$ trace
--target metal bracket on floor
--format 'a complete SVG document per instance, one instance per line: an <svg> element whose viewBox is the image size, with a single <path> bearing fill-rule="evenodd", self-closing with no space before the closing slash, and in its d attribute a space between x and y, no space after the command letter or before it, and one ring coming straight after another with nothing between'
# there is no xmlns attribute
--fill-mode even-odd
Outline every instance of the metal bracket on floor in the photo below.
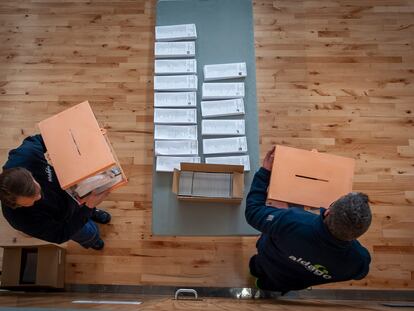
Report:
<svg viewBox="0 0 414 311"><path fill-rule="evenodd" d="M186 298L184 299L191 300L199 300L198 298L198 294L196 290L192 289L178 289L175 293L175 300L180 300L180 294L190 294L194 295L194 298Z"/></svg>

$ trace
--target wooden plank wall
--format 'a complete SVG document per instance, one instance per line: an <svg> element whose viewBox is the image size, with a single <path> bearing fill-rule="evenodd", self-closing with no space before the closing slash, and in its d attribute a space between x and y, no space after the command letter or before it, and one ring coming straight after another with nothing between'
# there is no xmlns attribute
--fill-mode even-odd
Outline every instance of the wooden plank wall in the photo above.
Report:
<svg viewBox="0 0 414 311"><path fill-rule="evenodd" d="M86 284L176 285L197 286L245 286L249 284L247 261L254 251L255 237L206 238L154 237L151 233L152 112L153 35L155 15L155 1L63 0L12 0L0 2L0 161L5 162L8 150L18 145L25 136L35 133L37 122L66 108L89 99L100 123L107 129L114 147L130 180L127 186L112 194L102 206L113 214L112 224L100 227L107 246L103 252L84 250L73 242L68 243L66 283ZM414 288L413 202L414 198L414 52L414 3L409 0L334 0L284 1L254 0L254 6L261 155L275 143L308 149L316 148L322 151L357 158L357 164L354 188L371 196L374 215L372 227L361 240L370 250L373 258L370 274L365 280L326 286L330 288L376 288L403 289ZM1 219L1 243L26 241L27 237L17 234Z"/></svg>

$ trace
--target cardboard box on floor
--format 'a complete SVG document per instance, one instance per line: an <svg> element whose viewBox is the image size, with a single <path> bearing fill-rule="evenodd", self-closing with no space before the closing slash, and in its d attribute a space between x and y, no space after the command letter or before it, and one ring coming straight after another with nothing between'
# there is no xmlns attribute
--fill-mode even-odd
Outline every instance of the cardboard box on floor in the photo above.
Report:
<svg viewBox="0 0 414 311"><path fill-rule="evenodd" d="M177 199L179 200L197 202L210 202L223 203L238 204L242 202L244 194L244 166L240 165L226 165L214 164L192 163L181 163L180 170L176 169L174 170L173 177L172 192L177 194ZM179 186L180 174L184 171L195 172L218 173L228 173L232 174L232 197L227 198L221 197L211 197L189 196L179 195Z"/></svg>
<svg viewBox="0 0 414 311"><path fill-rule="evenodd" d="M278 145L276 147L270 183L268 191L267 204L277 206L279 201L299 204L312 207L323 207L327 208L333 202L342 196L352 191L353 178L355 163L354 159L324 153L320 153L315 150L310 151Z"/></svg>
<svg viewBox="0 0 414 311"><path fill-rule="evenodd" d="M111 191L127 183L127 179L114 152L105 132L101 130L88 101L86 101L61 112L45 120L41 121L38 125L45 144L51 163L54 168L61 187L62 189L67 190L81 181L104 171L116 165L121 170L122 180L108 189Z"/></svg>
<svg viewBox="0 0 414 311"><path fill-rule="evenodd" d="M1 278L1 288L7 288L11 289L16 288L49 288L60 289L64 288L65 256L66 249L53 244L46 244L44 245L36 245L16 246L10 245L0 246L4 249L3 256L3 260Z"/></svg>

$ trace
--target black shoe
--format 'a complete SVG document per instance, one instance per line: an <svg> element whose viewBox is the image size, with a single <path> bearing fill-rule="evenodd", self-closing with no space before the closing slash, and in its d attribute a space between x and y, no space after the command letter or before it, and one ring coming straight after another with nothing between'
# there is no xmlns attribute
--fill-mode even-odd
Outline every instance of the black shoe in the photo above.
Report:
<svg viewBox="0 0 414 311"><path fill-rule="evenodd" d="M103 240L101 239L100 239L92 246L91 247L92 249L97 250L101 250L103 249L105 244Z"/></svg>
<svg viewBox="0 0 414 311"><path fill-rule="evenodd" d="M101 224L105 224L109 223L111 219L111 215L107 212L102 210L96 209L95 210L92 215L91 219L96 222Z"/></svg>

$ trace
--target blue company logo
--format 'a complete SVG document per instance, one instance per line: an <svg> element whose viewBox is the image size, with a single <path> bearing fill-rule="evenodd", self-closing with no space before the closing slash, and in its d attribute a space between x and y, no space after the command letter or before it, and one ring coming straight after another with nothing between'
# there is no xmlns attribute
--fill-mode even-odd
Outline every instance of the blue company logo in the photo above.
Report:
<svg viewBox="0 0 414 311"><path fill-rule="evenodd" d="M329 275L329 272L326 267L323 266L319 264L311 264L310 261L307 261L300 257L301 258L296 258L296 257L292 255L288 258L295 262L300 264L309 271L318 276L320 276L327 280L331 279L333 277Z"/></svg>

